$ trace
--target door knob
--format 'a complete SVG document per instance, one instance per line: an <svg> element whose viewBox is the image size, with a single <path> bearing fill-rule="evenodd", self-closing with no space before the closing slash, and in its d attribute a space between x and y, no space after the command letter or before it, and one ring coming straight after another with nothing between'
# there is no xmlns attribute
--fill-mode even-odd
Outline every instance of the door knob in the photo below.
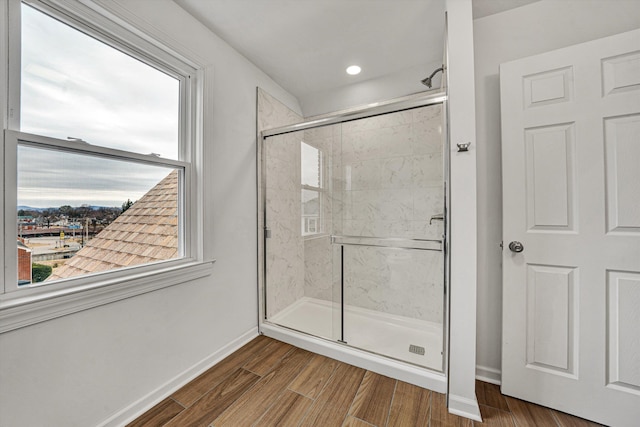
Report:
<svg viewBox="0 0 640 427"><path fill-rule="evenodd" d="M524 247L522 243L517 241L511 241L508 246L511 251L517 253L519 253L523 251L524 249Z"/></svg>

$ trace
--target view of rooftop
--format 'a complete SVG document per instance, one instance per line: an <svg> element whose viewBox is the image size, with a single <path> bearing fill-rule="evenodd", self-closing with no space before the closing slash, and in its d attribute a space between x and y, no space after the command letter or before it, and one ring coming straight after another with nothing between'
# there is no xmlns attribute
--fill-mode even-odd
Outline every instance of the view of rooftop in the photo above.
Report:
<svg viewBox="0 0 640 427"><path fill-rule="evenodd" d="M33 271L44 265L49 272L42 280L50 281L176 258L178 254L178 171L174 170L160 182L134 203L129 199L119 208L92 208L88 206L76 208L66 205L58 209L32 210L20 209L18 219L19 245L28 248ZM33 279L22 276L20 284L35 283L37 279L33 273Z"/></svg>

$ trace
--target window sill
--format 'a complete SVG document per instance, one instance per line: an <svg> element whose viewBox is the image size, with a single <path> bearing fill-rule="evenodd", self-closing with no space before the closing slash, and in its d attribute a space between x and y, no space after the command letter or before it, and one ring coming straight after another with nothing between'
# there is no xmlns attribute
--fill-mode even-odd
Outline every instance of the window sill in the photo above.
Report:
<svg viewBox="0 0 640 427"><path fill-rule="evenodd" d="M304 241L314 240L330 237L330 234L326 233L318 233L316 234L312 234L304 235L302 236Z"/></svg>
<svg viewBox="0 0 640 427"><path fill-rule="evenodd" d="M0 301L0 333L6 332L88 309L190 281L210 275L215 260L204 262L196 262L128 276L123 278L99 281L90 285L67 289L57 289L50 292Z"/></svg>

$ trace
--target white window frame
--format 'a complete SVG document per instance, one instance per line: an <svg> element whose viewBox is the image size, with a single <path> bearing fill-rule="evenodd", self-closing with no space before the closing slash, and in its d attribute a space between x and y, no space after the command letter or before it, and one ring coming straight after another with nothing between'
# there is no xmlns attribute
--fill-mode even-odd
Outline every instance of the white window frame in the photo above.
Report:
<svg viewBox="0 0 640 427"><path fill-rule="evenodd" d="M209 275L214 259L205 260L203 246L203 195L202 186L204 107L211 102L211 90L205 90L204 80L211 78L211 68L169 46L173 40L159 40L158 35L151 36L110 11L76 1L60 0L9 0L0 5L0 63L0 82L9 90L0 92L0 111L4 131L0 137L2 144L0 159L4 171L0 176L0 188L4 188L3 196L0 200L0 211L4 212L2 255L0 266L4 283L0 288L0 333L71 313ZM180 254L181 258L57 281L47 285L17 286L16 222L17 218L17 147L22 144L95 156L177 168L182 170L179 203L181 238ZM67 24L180 80L179 160L173 160L20 132L20 15L21 3L26 3Z"/></svg>
<svg viewBox="0 0 640 427"><path fill-rule="evenodd" d="M314 186L301 183L301 190L306 190L316 192L318 195L318 213L315 232L305 232L306 218L301 210L301 233L304 239L316 238L325 234L325 228L324 224L325 220L324 215L324 206L326 194L325 171L325 155L322 149L302 139L301 144L305 144L318 150L319 164L319 187Z"/></svg>

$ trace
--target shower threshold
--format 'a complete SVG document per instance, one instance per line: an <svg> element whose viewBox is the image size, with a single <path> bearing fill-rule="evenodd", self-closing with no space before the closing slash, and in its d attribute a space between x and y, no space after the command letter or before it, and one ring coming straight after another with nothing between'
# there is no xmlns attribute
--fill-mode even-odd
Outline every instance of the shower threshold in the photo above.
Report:
<svg viewBox="0 0 640 427"><path fill-rule="evenodd" d="M354 306L345 305L344 316L344 342L349 346L441 372L443 366L442 343L443 335L442 324L394 315ZM273 316L268 320L272 323L325 339L336 340L340 339L340 305L329 301L306 297L303 297ZM416 347L422 350L416 352Z"/></svg>

